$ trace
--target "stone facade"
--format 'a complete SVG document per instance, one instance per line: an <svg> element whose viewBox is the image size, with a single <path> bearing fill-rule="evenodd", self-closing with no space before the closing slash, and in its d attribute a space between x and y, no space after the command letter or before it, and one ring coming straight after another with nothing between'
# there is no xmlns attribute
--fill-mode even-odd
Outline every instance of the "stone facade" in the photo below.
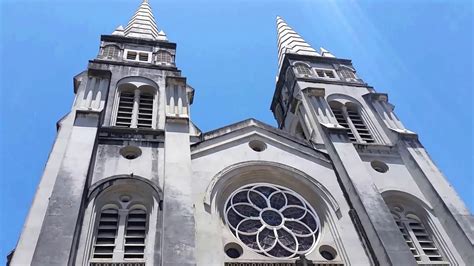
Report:
<svg viewBox="0 0 474 266"><path fill-rule="evenodd" d="M318 53L279 17L277 17L279 72L271 108L278 123L278 128L250 119L208 132L202 132L192 123L189 110L193 102L194 91L175 64L176 47L157 26L147 0L143 2L127 27L118 27L112 35L103 35L98 56L89 62L87 70L74 77L75 100L71 112L58 122L58 134L10 265L227 265L231 266L264 265L474 265L473 218L462 201L429 157L415 133L405 128L395 114L386 94L378 93L358 77L350 60L338 58L322 47Z"/></svg>

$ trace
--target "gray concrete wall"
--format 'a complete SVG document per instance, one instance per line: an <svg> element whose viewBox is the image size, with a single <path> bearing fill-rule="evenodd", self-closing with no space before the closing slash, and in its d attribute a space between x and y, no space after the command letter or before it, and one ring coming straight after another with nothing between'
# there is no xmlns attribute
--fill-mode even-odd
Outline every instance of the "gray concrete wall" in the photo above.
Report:
<svg viewBox="0 0 474 266"><path fill-rule="evenodd" d="M306 258L316 261L327 261L318 253L318 248L322 245L331 245L337 250L338 255L335 261L356 265L368 265L369 261L348 213L349 209L338 183L333 168L326 158L310 148L256 128L248 127L200 144L192 152L193 183L192 192L195 209L196 229L196 259L198 265L221 265L225 262L236 261L275 261L275 260L256 253L244 246L244 253L239 259L233 260L224 254L224 245L230 242L240 243L232 234L223 221L219 205L222 205L225 198L215 198L212 194L212 187L221 179L227 178L219 174L225 169L241 164L251 163L252 167L250 171L246 167L238 168L237 173L226 182L232 184L233 187L250 182L264 182L284 185L303 195L312 204L322 221L322 229L317 247ZM249 147L248 142L256 139L266 142L267 148L261 152L256 152ZM286 176L284 168L301 170L302 176L295 173L291 176ZM317 189L318 185L325 188L327 195Z"/></svg>

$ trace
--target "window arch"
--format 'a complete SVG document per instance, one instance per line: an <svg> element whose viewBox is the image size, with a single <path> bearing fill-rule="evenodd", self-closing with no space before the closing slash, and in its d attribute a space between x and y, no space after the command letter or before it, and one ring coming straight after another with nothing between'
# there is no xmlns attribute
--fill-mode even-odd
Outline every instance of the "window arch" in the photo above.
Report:
<svg viewBox="0 0 474 266"><path fill-rule="evenodd" d="M117 58L119 54L120 48L114 45L108 45L103 48L102 56L105 58L110 59L112 59Z"/></svg>
<svg viewBox="0 0 474 266"><path fill-rule="evenodd" d="M338 203L330 192L314 178L295 168L280 163L261 161L249 161L239 163L229 166L221 171L210 182L205 194L204 203L212 212L216 212L222 223L225 242L235 238L234 242L246 250L239 259L255 259L255 256L267 257L279 259L293 259L301 254L311 257L315 256L319 245L326 241L332 241L334 235L341 234L336 227L330 226L340 214L340 209ZM282 203L286 204L277 211L286 212L281 216L286 217L292 209L288 206L295 206L300 209L304 209L303 205L308 206L310 215L314 215L319 222L317 232L305 234L306 238L301 240L311 240L313 235L316 239L316 243L308 249L307 245L312 245L311 241L301 242L302 246L295 252L296 247L290 242L280 239L288 249L280 253L280 246L271 252L273 248L269 248L262 251L259 246L255 247L252 243L259 243L252 240L236 236L237 231L233 232L226 215L231 207L237 205L247 205L243 202L228 200L232 197L239 200L243 193L238 193L247 190L256 190L260 192L266 191L263 197L268 199L267 203L274 209L279 207ZM315 229L311 219L307 217L302 220L295 216L295 220L302 222L305 230ZM285 198L292 198L285 203L277 200L281 193L290 195ZM259 220L265 222L263 215L271 215L276 213L263 213L263 209L259 206ZM252 195L252 199L247 197L245 201L250 202L247 206L262 204L262 202L255 202ZM342 253L338 253L335 261L344 261L347 257ZM303 200L302 204L293 200L292 196ZM344 248L336 244L335 251ZM276 190L274 194L267 194L272 189ZM280 225L274 228L282 229L284 227ZM278 237L283 238L285 234L281 233ZM267 224L271 227L271 219ZM298 209L294 212L301 214ZM265 237L272 237L268 233ZM300 225L297 223L289 225ZM263 216L260 219L260 212ZM240 210L245 212L245 208ZM235 221L231 222L235 225Z"/></svg>
<svg viewBox="0 0 474 266"><path fill-rule="evenodd" d="M153 128L155 124L157 109L157 96L156 98L157 90L153 83L152 83L146 79L136 77L136 79L126 80L124 82L120 82L118 88L118 96L115 115L115 126L133 128Z"/></svg>
<svg viewBox="0 0 474 266"><path fill-rule="evenodd" d="M159 204L162 193L157 187L148 180L138 176L131 177L117 176L104 179L91 187L89 195L90 200L85 214L83 227L85 234L81 235L80 246L84 246L84 253L78 254L75 265L101 266L106 265L131 265L142 266L155 264L155 251L161 247L154 241L160 238L161 231L157 225L160 221Z"/></svg>
<svg viewBox="0 0 474 266"><path fill-rule="evenodd" d="M157 52L156 57L157 62L161 63L165 63L172 64L173 62L173 57L171 53L167 51L161 50Z"/></svg>
<svg viewBox="0 0 474 266"><path fill-rule="evenodd" d="M345 66L341 66L339 70L339 72L344 80L349 81L353 81L357 80L357 78L355 74L355 71L349 67Z"/></svg>
<svg viewBox="0 0 474 266"><path fill-rule="evenodd" d="M305 64L301 63L296 63L298 64L295 64L296 69L298 73L298 74L306 76L312 76L313 74L313 73L310 67Z"/></svg>
<svg viewBox="0 0 474 266"><path fill-rule="evenodd" d="M424 224L417 214L410 210L406 206L398 204L391 204L389 207L395 222L406 243L418 264L425 264L435 262L444 262L443 258L431 234L426 228Z"/></svg>
<svg viewBox="0 0 474 266"><path fill-rule="evenodd" d="M332 101L328 103L339 125L346 128L348 137L351 142L370 143L374 143L375 141L371 133L361 115L361 110L359 106L351 102L347 102L346 104L342 104L336 101Z"/></svg>

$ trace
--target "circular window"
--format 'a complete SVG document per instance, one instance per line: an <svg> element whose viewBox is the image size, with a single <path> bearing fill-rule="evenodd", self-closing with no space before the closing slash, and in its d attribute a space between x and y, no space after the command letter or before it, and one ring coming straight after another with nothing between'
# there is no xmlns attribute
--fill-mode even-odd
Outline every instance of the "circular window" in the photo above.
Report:
<svg viewBox="0 0 474 266"><path fill-rule="evenodd" d="M228 256L231 258L238 258L243 254L243 250L241 246L236 243L229 243L225 245L224 250L227 256Z"/></svg>
<svg viewBox="0 0 474 266"><path fill-rule="evenodd" d="M319 219L314 210L300 195L284 187L268 184L261 183L248 185L241 187L232 193L226 201L225 214L225 219L227 224L234 235L237 238L244 244L256 252L270 257L287 258L291 258L301 254L306 254L312 251L317 241L320 225Z"/></svg>
<svg viewBox="0 0 474 266"><path fill-rule="evenodd" d="M249 142L249 145L251 149L257 152L261 152L265 150L267 147L265 143L261 141L257 140L253 140Z"/></svg>
<svg viewBox="0 0 474 266"><path fill-rule="evenodd" d="M125 158L131 160L136 158L140 156L142 152L141 153L141 149L135 146L127 146L120 149L120 154Z"/></svg>
<svg viewBox="0 0 474 266"><path fill-rule="evenodd" d="M334 260L337 254L336 250L332 247L327 245L324 245L319 248L319 253L320 251L321 256L327 260Z"/></svg>
<svg viewBox="0 0 474 266"><path fill-rule="evenodd" d="M371 166L374 170L378 172L383 173L387 172L389 169L388 165L380 161L375 160L370 162Z"/></svg>
<svg viewBox="0 0 474 266"><path fill-rule="evenodd" d="M124 203L128 203L131 199L132 198L128 195L123 195L120 197L120 201Z"/></svg>

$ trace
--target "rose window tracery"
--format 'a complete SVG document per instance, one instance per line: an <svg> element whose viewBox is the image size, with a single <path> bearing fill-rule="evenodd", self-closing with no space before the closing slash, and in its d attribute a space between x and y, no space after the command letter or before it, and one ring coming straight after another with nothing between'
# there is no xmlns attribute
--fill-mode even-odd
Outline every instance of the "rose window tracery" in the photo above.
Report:
<svg viewBox="0 0 474 266"><path fill-rule="evenodd" d="M225 216L226 222L233 234L243 243L254 251L267 256L282 258L292 258L299 254L308 254L314 247L318 239L320 225L318 217L310 205L297 193L281 186L261 183L243 186L232 193L227 200L225 207Z"/></svg>

